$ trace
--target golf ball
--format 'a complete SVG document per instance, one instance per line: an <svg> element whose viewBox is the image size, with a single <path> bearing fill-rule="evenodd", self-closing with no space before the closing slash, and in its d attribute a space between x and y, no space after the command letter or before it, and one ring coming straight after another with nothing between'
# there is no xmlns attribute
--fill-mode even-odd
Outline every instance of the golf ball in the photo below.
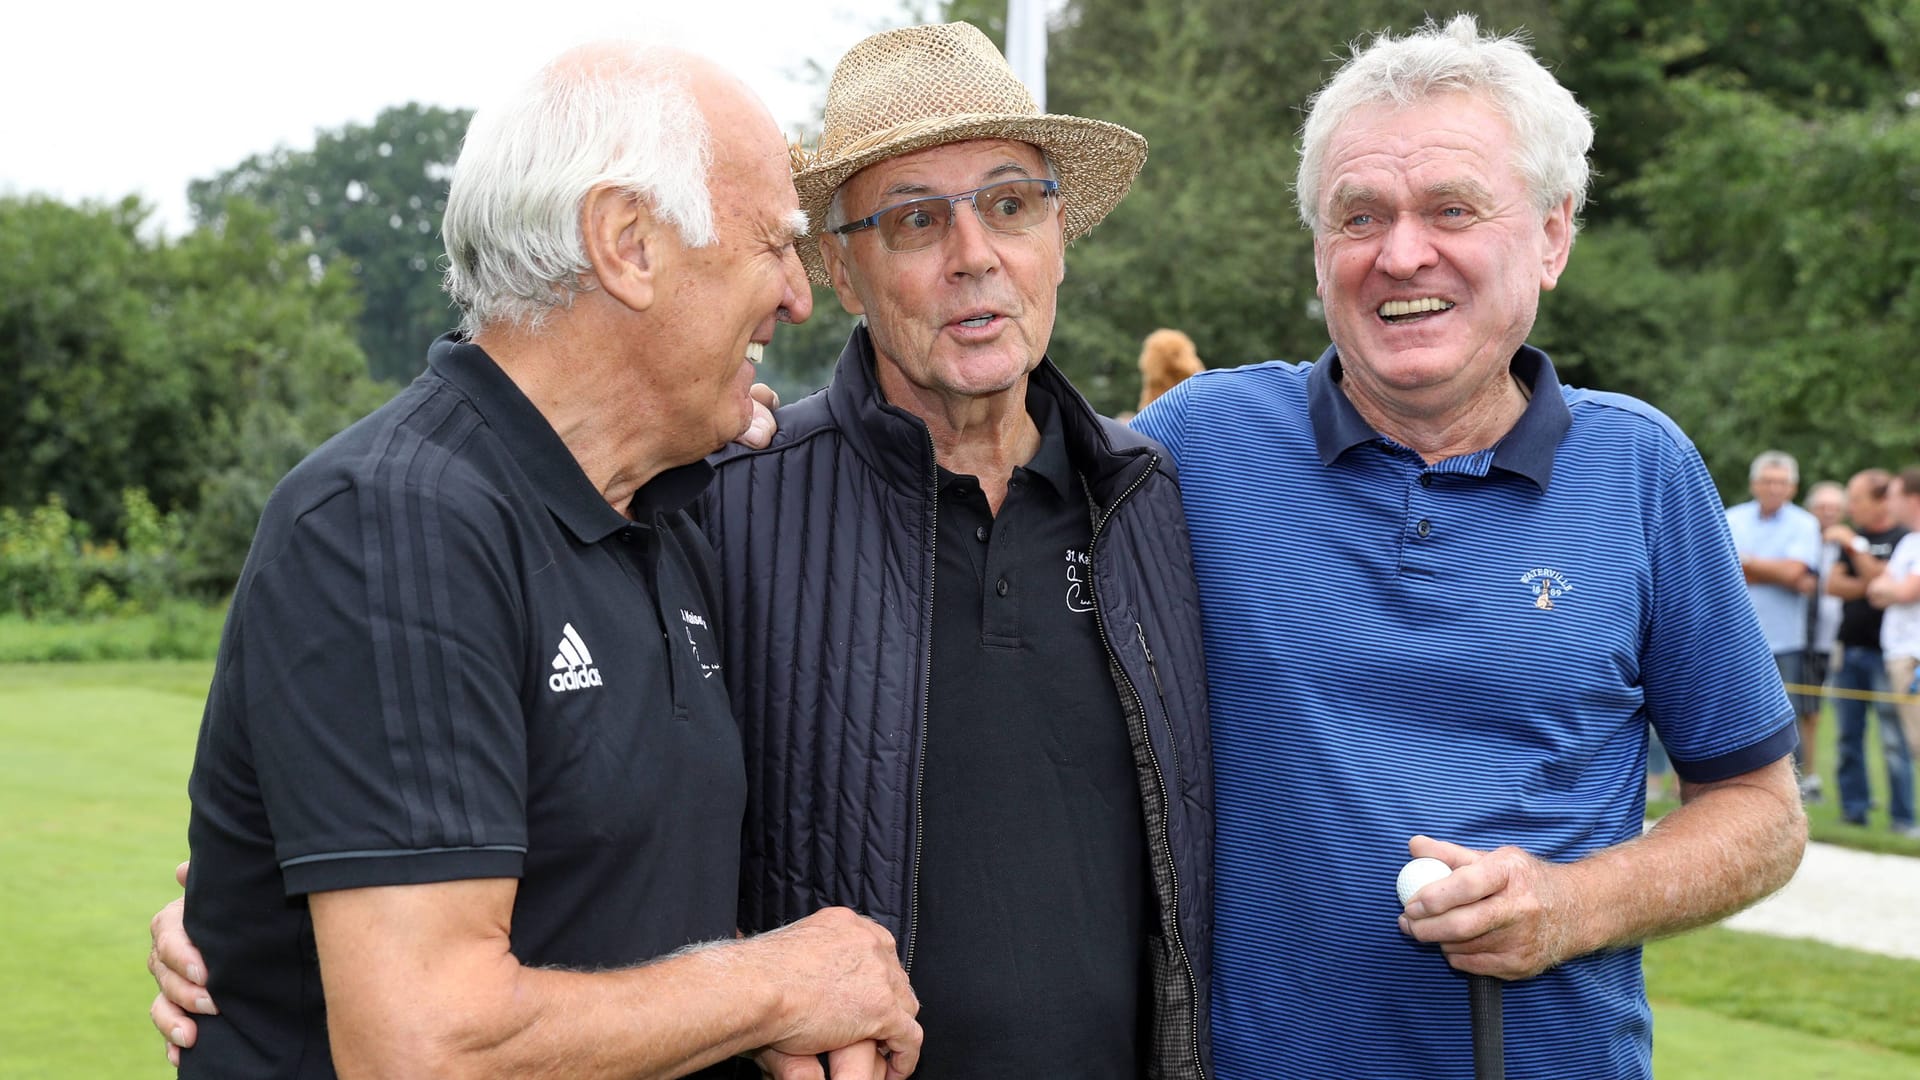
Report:
<svg viewBox="0 0 1920 1080"><path fill-rule="evenodd" d="M1425 886L1450 875L1452 868L1438 858L1422 857L1408 862L1399 872L1396 882L1396 890L1403 907L1409 903L1417 892Z"/></svg>

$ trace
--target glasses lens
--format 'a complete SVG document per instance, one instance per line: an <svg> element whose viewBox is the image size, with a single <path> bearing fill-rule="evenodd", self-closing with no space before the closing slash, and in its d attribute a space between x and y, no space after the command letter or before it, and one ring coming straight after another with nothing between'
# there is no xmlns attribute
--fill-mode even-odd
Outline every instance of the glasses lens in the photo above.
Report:
<svg viewBox="0 0 1920 1080"><path fill-rule="evenodd" d="M951 205L945 198L932 198L902 204L881 213L877 227L885 246L889 251L904 252L924 248L938 241L945 233L950 223Z"/></svg>
<svg viewBox="0 0 1920 1080"><path fill-rule="evenodd" d="M1024 179L996 184L980 190L973 199L981 221L988 227L998 231L1020 231L1038 224L1047 214L1049 206L1044 180Z"/></svg>

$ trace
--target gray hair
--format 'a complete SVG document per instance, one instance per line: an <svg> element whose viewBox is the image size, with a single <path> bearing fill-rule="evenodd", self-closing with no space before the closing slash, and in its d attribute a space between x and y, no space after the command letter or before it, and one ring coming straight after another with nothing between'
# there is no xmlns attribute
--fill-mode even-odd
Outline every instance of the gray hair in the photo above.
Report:
<svg viewBox="0 0 1920 1080"><path fill-rule="evenodd" d="M1787 473L1790 483L1798 486L1799 476L1796 458L1787 453L1775 450L1768 450L1758 455L1750 465L1749 483L1757 481L1762 471L1775 468L1782 469Z"/></svg>
<svg viewBox="0 0 1920 1080"><path fill-rule="evenodd" d="M1829 498L1836 502L1843 504L1846 498L1843 486L1837 482L1829 481L1821 481L1811 486L1804 501L1806 508L1811 509L1814 504L1823 498Z"/></svg>
<svg viewBox="0 0 1920 1080"><path fill-rule="evenodd" d="M707 174L711 158L709 127L689 91L676 54L636 42L611 42L577 48L552 61L503 103L475 114L454 170L442 228L448 259L444 288L463 312L462 329L469 335L500 324L536 331L552 311L570 306L575 296L594 287L581 236L580 215L587 195L597 188L613 188L641 198L693 248L713 244L716 234Z"/></svg>
<svg viewBox="0 0 1920 1080"><path fill-rule="evenodd" d="M1418 30L1398 39L1383 33L1362 51L1356 43L1353 55L1308 103L1296 189L1300 219L1316 233L1322 227L1319 205L1329 143L1341 124L1358 108L1385 103L1404 108L1438 95L1459 92L1477 94L1507 120L1515 140L1515 167L1523 177L1537 210L1544 215L1571 197L1575 216L1585 204L1590 175L1587 154L1594 140L1590 115L1531 53L1523 35L1481 35L1474 15L1462 13L1442 27L1430 19Z"/></svg>

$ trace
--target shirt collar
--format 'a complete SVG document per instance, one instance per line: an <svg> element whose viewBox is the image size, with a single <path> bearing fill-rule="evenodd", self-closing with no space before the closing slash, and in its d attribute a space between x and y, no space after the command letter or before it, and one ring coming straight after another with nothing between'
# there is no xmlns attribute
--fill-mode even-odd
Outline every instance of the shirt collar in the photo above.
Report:
<svg viewBox="0 0 1920 1080"><path fill-rule="evenodd" d="M1025 403L1030 416L1038 427L1041 441L1035 455L1022 467L1029 473L1039 477L1051 485L1061 497L1068 497L1073 489L1074 474L1067 449L1064 429L1056 402L1030 380Z"/></svg>
<svg viewBox="0 0 1920 1080"><path fill-rule="evenodd" d="M1510 371L1530 390L1528 405L1512 428L1495 444L1491 466L1532 480L1543 493L1548 489L1557 447L1571 425L1571 416L1551 361L1543 351L1523 344L1511 360ZM1329 466L1351 447L1382 438L1360 415L1339 387L1340 361L1336 348L1330 346L1308 373L1308 411L1321 464Z"/></svg>
<svg viewBox="0 0 1920 1080"><path fill-rule="evenodd" d="M636 521L649 523L656 513L682 509L701 493L712 473L704 461L664 471L636 492L630 505L632 521L612 508L590 481L576 459L546 419L484 350L452 332L433 342L427 357L430 370L465 394L500 439L513 459L538 489L547 508L581 543L598 543Z"/></svg>

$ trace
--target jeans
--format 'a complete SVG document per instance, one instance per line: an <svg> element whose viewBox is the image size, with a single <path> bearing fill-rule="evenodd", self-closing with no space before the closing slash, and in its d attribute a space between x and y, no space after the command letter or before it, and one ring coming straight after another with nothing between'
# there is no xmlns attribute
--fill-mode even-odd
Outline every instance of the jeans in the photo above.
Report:
<svg viewBox="0 0 1920 1080"><path fill-rule="evenodd" d="M1864 821L1870 804L1865 742L1867 702L1840 696L1833 702L1837 723L1837 778L1843 815L1849 820ZM1912 759L1902 723L1892 702L1874 701L1888 785L1890 815L1895 829L1912 826L1915 822ZM1833 674L1833 687L1842 690L1888 692L1889 684L1882 654L1877 648L1843 647L1841 662Z"/></svg>

